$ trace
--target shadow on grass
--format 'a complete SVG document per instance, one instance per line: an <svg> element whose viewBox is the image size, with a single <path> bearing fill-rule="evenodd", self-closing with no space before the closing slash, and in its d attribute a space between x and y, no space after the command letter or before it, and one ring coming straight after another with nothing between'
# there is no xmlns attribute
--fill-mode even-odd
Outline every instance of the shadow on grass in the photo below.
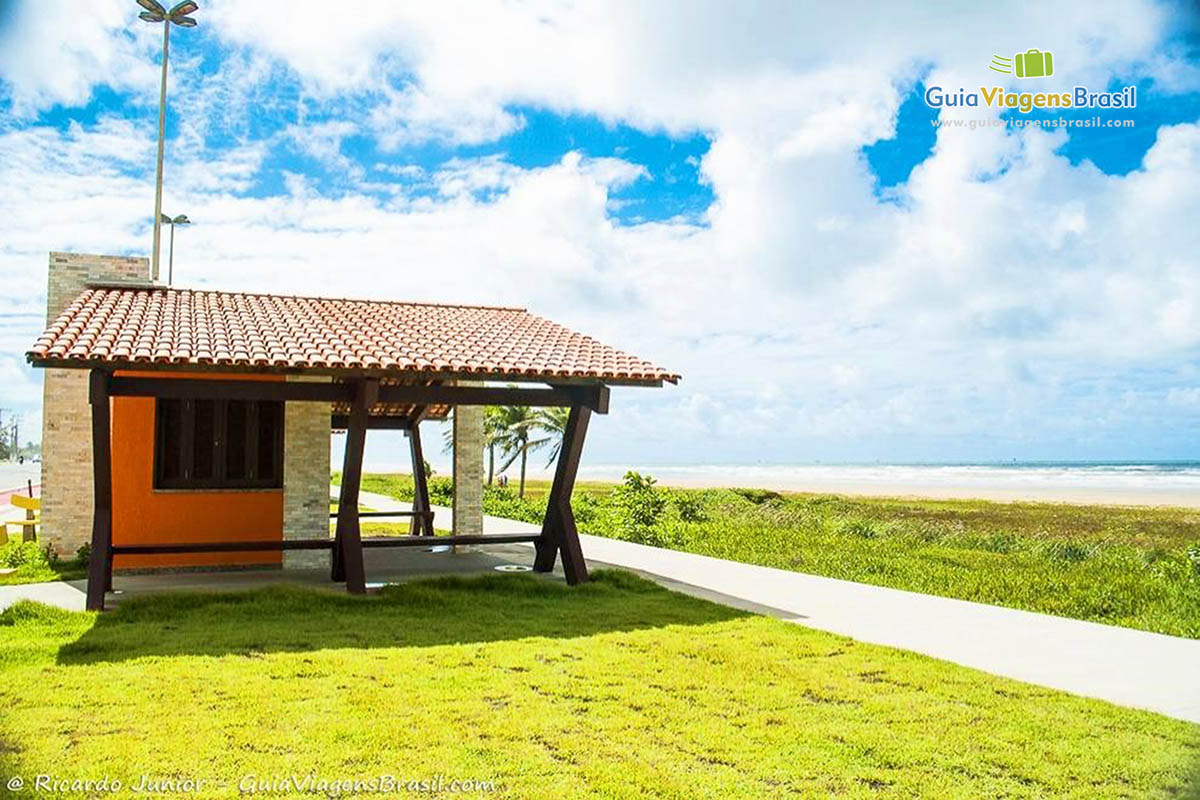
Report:
<svg viewBox="0 0 1200 800"><path fill-rule="evenodd" d="M253 654L271 652L298 652L344 648L415 647L521 639L531 637L567 638L672 625L698 625L749 616L741 611L672 592L628 572L601 569L588 584L573 587L523 574L436 578L386 587L374 596L356 597L333 591L280 585L239 593L177 593L130 599L114 612L97 617L94 627L58 650L57 662L64 665L122 661L149 656Z"/></svg>
<svg viewBox="0 0 1200 800"><path fill-rule="evenodd" d="M1192 763L1191 773L1186 784L1173 796L1181 798L1184 800L1200 800L1200 753Z"/></svg>

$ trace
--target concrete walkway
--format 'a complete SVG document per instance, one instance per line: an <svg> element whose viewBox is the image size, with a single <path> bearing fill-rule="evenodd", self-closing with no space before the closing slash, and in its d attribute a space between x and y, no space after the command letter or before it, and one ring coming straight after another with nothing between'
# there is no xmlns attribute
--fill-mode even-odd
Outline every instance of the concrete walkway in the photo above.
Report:
<svg viewBox="0 0 1200 800"><path fill-rule="evenodd" d="M675 590L864 641L906 649L1007 677L1200 723L1200 641L1169 636L744 564L581 534L583 551L591 567L615 566L641 573ZM489 546L485 554L474 548L462 555L391 551L394 555L368 552L368 575L374 579L404 579L427 574L487 570L503 563L531 563L532 545ZM182 588L238 589L262 584L264 572L197 573L184 576L123 576L117 582L130 595ZM74 609L82 607L82 582L0 587L0 609L23 597ZM534 532L541 527L496 517L484 517L485 533ZM266 573L265 581L297 580L328 586L327 570L297 575L277 571ZM381 511L405 507L387 496L362 492L361 504ZM436 524L442 529L450 527L450 509L434 506Z"/></svg>
<svg viewBox="0 0 1200 800"><path fill-rule="evenodd" d="M20 600L30 600L73 611L85 611L86 591L85 581L59 582L0 586L0 612Z"/></svg>

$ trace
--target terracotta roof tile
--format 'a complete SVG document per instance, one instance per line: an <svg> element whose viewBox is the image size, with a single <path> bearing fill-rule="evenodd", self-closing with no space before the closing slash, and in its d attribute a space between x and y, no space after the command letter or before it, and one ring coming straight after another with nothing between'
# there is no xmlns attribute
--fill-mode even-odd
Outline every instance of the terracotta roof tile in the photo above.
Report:
<svg viewBox="0 0 1200 800"><path fill-rule="evenodd" d="M36 366L94 366L97 362L121 366L155 364L228 366L243 369L305 369L328 373L367 372L431 378L472 375L480 378L546 380L576 377L619 383L652 384L677 381L680 376L521 309L302 297L159 288L96 288L86 289L52 322L26 356Z"/></svg>

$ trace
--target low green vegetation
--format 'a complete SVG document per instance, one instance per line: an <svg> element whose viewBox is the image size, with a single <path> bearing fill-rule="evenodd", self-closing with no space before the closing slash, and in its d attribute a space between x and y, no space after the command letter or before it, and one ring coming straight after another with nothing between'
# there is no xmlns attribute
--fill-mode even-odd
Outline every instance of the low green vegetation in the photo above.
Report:
<svg viewBox="0 0 1200 800"><path fill-rule="evenodd" d="M0 546L0 585L26 584L60 580L73 580L87 576L88 547L81 548L74 559L62 559L52 550L37 543L10 539L6 544Z"/></svg>
<svg viewBox="0 0 1200 800"><path fill-rule="evenodd" d="M400 536L406 536L411 534L411 521L405 520L400 522L384 521L377 521L371 518L362 518L360 522L360 532L363 537ZM450 530L434 527L434 536L450 535ZM330 500L330 511L335 513L338 509L338 502ZM336 519L331 518L330 523L331 535L336 529ZM360 504L359 508L360 512L376 510ZM410 483L410 501L411 499L411 481Z"/></svg>
<svg viewBox="0 0 1200 800"><path fill-rule="evenodd" d="M529 575L495 575L406 583L367 597L283 585L246 593L174 593L131 599L105 615L67 612L23 601L0 615L0 776L26 776L20 797L41 797L30 776L121 780L127 797L142 778L201 781L200 797L237 797L246 780L308 775L331 781L394 776L398 781L452 779L490 782L494 791L465 793L501 797L758 797L787 796L1174 798L1193 792L1200 758L1200 726L1006 680L911 653L866 644L673 593L624 572L598 571L590 583L575 588Z"/></svg>
<svg viewBox="0 0 1200 800"><path fill-rule="evenodd" d="M622 484L579 484L572 503L583 532L755 564L1200 639L1200 511L1189 509L1109 507L1058 504L890 499L782 493L744 489L666 490L647 477L631 472ZM547 483L531 481L522 500L511 489L485 488L485 513L532 522L542 521ZM363 489L411 500L411 477L397 474L364 475ZM451 481L438 477L429 484L436 505L449 503Z"/></svg>
<svg viewBox="0 0 1200 800"><path fill-rule="evenodd" d="M361 536L366 537L404 536L411 535L411 527L409 521L397 522L388 522L361 520L360 525ZM451 534L450 530L434 526L434 536L446 536Z"/></svg>

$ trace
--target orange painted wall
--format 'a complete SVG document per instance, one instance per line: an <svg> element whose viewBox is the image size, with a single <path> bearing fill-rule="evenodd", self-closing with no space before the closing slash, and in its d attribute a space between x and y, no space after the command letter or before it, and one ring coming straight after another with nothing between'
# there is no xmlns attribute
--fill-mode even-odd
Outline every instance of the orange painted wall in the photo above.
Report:
<svg viewBox="0 0 1200 800"><path fill-rule="evenodd" d="M265 540L282 539L283 515L283 490L207 490L201 491L153 490L155 403L154 398L117 397L112 399L113 520L113 544ZM217 565L280 564L282 555L277 551L266 553L220 553L149 555L116 555L114 569ZM280 376L190 374L188 378L255 380L282 380ZM121 372L125 375L168 377L160 372Z"/></svg>

